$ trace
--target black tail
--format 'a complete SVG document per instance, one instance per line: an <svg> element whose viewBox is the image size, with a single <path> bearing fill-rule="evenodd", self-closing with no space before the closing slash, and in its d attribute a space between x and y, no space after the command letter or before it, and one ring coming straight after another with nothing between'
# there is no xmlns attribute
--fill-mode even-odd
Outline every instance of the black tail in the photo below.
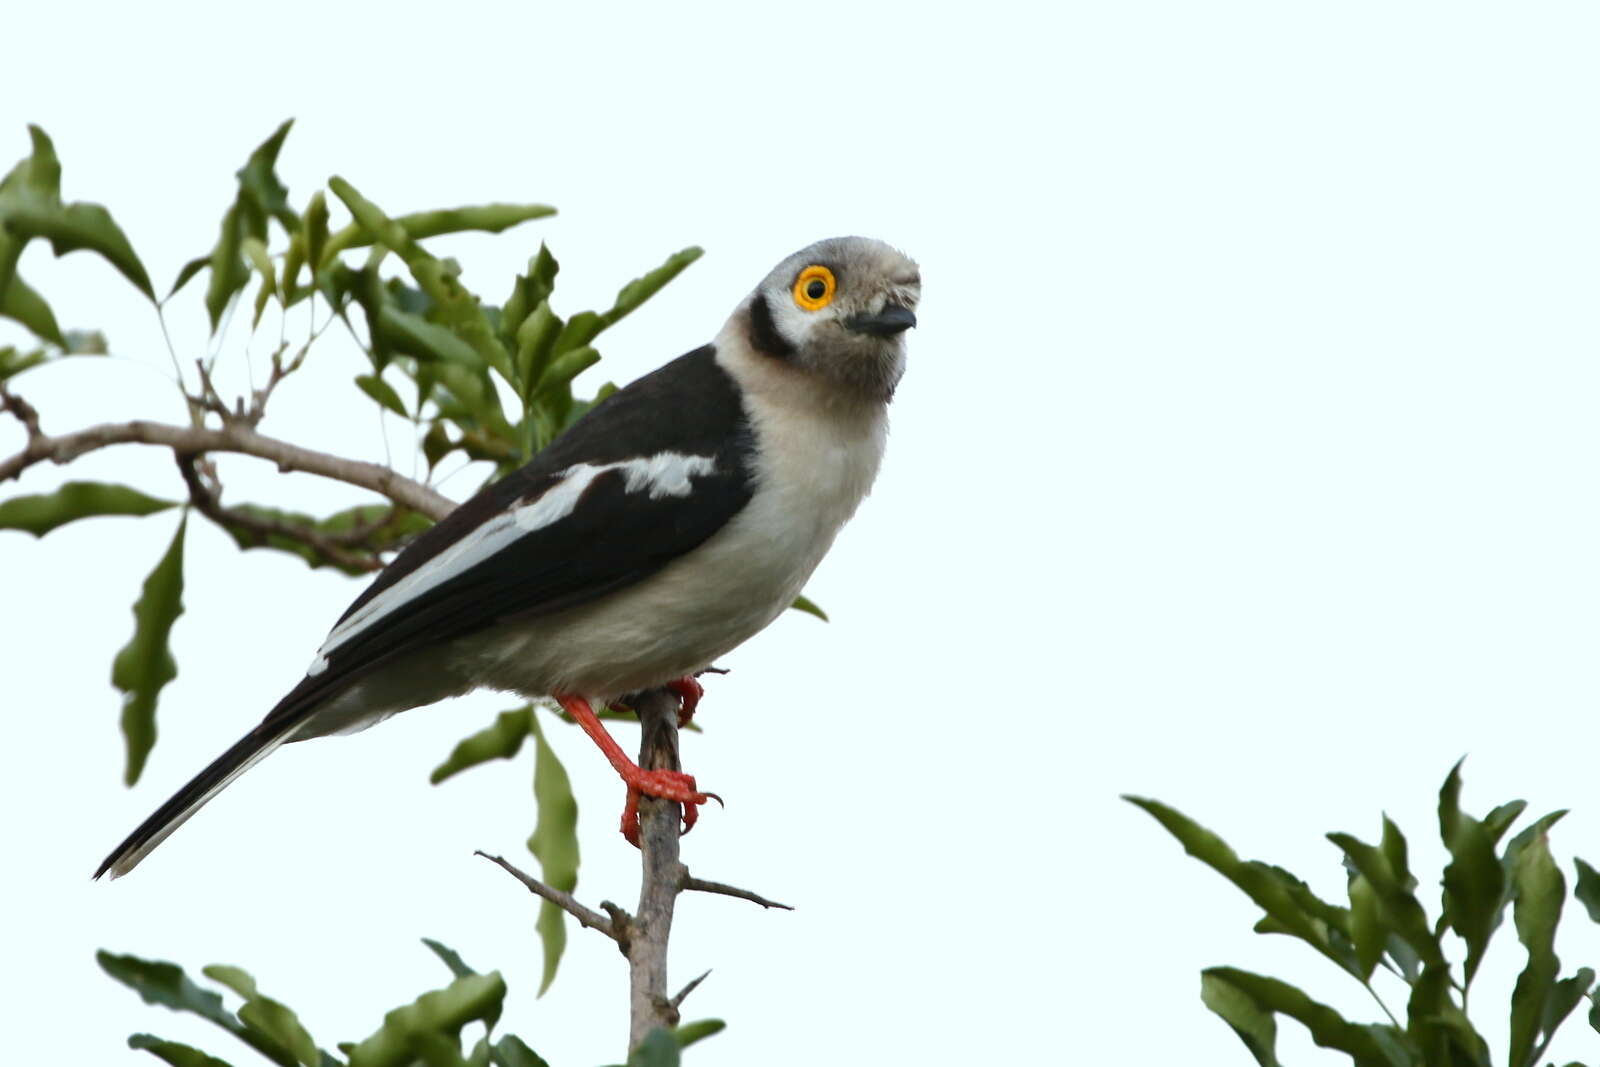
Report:
<svg viewBox="0 0 1600 1067"><path fill-rule="evenodd" d="M288 740L299 723L298 718L288 722L273 716L235 744L209 765L152 814L103 861L93 877L98 879L109 872L113 879L127 873L192 815L219 793L236 778Z"/></svg>

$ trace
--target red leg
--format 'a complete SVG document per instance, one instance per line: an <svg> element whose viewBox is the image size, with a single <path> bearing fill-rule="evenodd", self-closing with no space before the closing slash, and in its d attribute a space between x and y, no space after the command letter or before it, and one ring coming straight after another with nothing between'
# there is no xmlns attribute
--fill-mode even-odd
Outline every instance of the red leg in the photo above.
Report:
<svg viewBox="0 0 1600 1067"><path fill-rule="evenodd" d="M622 833L632 844L638 845L638 826L637 801L641 793L682 804L685 833L697 820L697 806L706 802L710 795L698 791L693 777L680 771L662 770L644 770L631 760L605 729L586 700L580 697L556 694L555 699L597 745L628 786L628 797L623 816Z"/></svg>
<svg viewBox="0 0 1600 1067"><path fill-rule="evenodd" d="M678 716L678 723L680 730L689 724L704 693L704 687L692 676L686 676L666 683L665 687L680 698L680 708Z"/></svg>

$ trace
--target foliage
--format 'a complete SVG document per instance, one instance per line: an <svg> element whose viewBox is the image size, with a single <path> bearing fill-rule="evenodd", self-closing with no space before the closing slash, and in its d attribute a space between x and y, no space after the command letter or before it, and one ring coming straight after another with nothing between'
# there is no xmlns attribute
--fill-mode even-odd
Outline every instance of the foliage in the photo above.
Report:
<svg viewBox="0 0 1600 1067"><path fill-rule="evenodd" d="M35 240L48 243L57 256L83 250L98 256L149 300L166 337L166 310L202 275L206 283L188 292L205 315L216 353L188 367L171 352L190 430L254 432L278 383L303 367L329 326L341 324L364 354L348 398L408 423L430 483L447 456L486 462L490 480L524 463L616 387L605 383L590 397L574 393L573 379L600 359L594 343L702 255L687 247L621 287L610 307L563 316L553 309L559 262L542 242L496 305L465 286L459 264L434 252L433 239L470 230L498 234L555 212L543 204L489 204L392 215L339 176L303 201L295 201L275 170L292 123L285 122L247 157L209 249L185 263L161 298L132 243L104 206L60 199L61 165L50 137L31 125L31 151L0 183L0 315L21 324L37 341L29 347L0 346L0 410L21 419L32 440L40 434L36 413L8 390L65 358L107 354L108 342L99 332L62 329L50 304L18 271L23 252ZM363 576L379 568L434 519L392 501L361 504L324 517L265 503L223 503L220 476L204 455L175 451L184 489L172 500L121 485L71 481L52 491L0 499L0 526L40 537L81 518L152 515L182 506L172 541L147 578L134 607L135 631L114 662L113 681L122 692L127 784L137 781L156 741L157 697L178 674L170 637L183 608L185 531L192 513L224 529L240 548L289 552L311 565ZM497 975L476 975L448 950L429 942L456 974L455 983L395 1012L366 1041L338 1046L350 1065L408 1062L526 1065L544 1062L514 1036L460 1052L459 1030L475 1020L492 1029L505 988ZM101 953L101 966L153 1002L206 1017L276 1063L318 1067L345 1062L315 1044L288 1007L258 994L249 976L233 967L207 967L204 975L245 999L237 1013L224 1011L220 996L197 987L175 966ZM578 874L577 808L564 770L529 706L505 713L489 728L463 741L433 775L435 783L490 760L511 758L530 735L534 740L537 823L528 844L549 883L571 890ZM230 404L213 383L228 330L246 306L252 334L275 307L285 337L291 309L306 310L304 338L278 341L264 381ZM554 978L565 942L564 913L547 904L537 923L546 954L541 994ZM129 1043L175 1065L220 1065L215 1056L149 1035L135 1035ZM682 1029L676 1041L640 1049L641 1063L677 1063L677 1048L722 1028L711 1021ZM795 607L826 619L820 608L802 597Z"/></svg>
<svg viewBox="0 0 1600 1067"><path fill-rule="evenodd" d="M22 252L33 239L49 241L58 255L83 249L100 255L161 311L191 281L205 274L204 308L213 334L225 330L231 308L256 279L251 328L258 327L269 305L284 313L303 304L328 313L291 355L288 341L277 345L268 380L251 398L230 406L210 384L217 356L200 363L198 384L181 384L194 425L257 424L273 387L302 366L329 323L342 322L359 343L369 366L353 380L352 400L375 405L409 422L430 475L452 453L493 464L491 478L519 466L614 387L604 385L592 399L573 394L572 379L601 358L592 346L599 335L635 310L702 254L688 247L622 287L610 308L562 317L552 306L559 264L542 243L501 304L490 304L463 284L459 265L428 250L426 240L470 230L498 233L555 212L543 204L490 204L391 216L340 177L328 185L352 219L334 230L327 197L319 191L297 206L274 169L291 125L287 121L254 151L237 174L237 193L224 212L214 247L186 263L159 304L141 259L108 210L97 204L61 202L61 166L50 137L31 126L32 152L0 182L0 314L18 321L39 339L37 349L0 349L0 384L72 355L106 352L99 334L61 330L50 304L17 271ZM321 518L258 503L220 507L220 486L189 484L189 503L245 547L292 552L309 563L365 575L429 523L428 518L392 505L367 505ZM126 486L71 482L56 491L0 501L0 526L42 535L66 523L91 516L152 514L171 505ZM136 715L127 716L128 782L136 782L155 736L156 684L140 682ZM168 623L136 632L135 643L157 659L167 658ZM181 556L171 579L181 588Z"/></svg>
<svg viewBox="0 0 1600 1067"><path fill-rule="evenodd" d="M416 1062L438 1067L546 1067L548 1063L513 1033L493 1037L508 988L498 971L481 975L451 949L433 940L423 942L450 969L452 982L386 1014L381 1025L363 1040L337 1043L333 1052L319 1044L288 1005L261 994L252 976L237 967L213 964L202 969L204 977L241 999L237 1010L226 1009L223 994L195 983L177 964L100 951L97 958L106 974L137 992L147 1003L198 1016L223 1030L278 1067L405 1067ZM721 1020L707 1019L652 1033L630 1061L657 1067L677 1067L680 1050L725 1028ZM232 1067L229 1061L187 1045L143 1032L130 1036L128 1046L149 1052L174 1067ZM467 1049L462 1032L471 1024L482 1024L483 1034Z"/></svg>
<svg viewBox="0 0 1600 1067"><path fill-rule="evenodd" d="M1468 1014L1469 991L1508 906L1526 959L1509 1004L1510 1038L1505 1063L1513 1067L1537 1067L1556 1032L1586 997L1591 1003L1587 1023L1600 1032L1600 997L1594 969L1583 967L1562 979L1554 942L1566 894L1566 882L1550 851L1547 832L1566 812L1550 812L1499 845L1527 805L1521 799L1502 804L1479 820L1460 809L1461 776L1458 762L1439 791L1438 830L1451 859L1443 872L1439 916L1432 921L1415 892L1419 884L1409 868L1407 840L1386 816L1377 846L1342 832L1326 836L1341 851L1348 879L1348 907L1323 900L1290 871L1259 861L1242 861L1221 838L1158 800L1125 797L1150 814L1196 858L1228 879L1264 911L1255 932L1285 934L1305 943L1366 988L1388 1016L1388 1023L1353 1023L1286 982L1230 967L1212 967L1202 972L1202 1001L1234 1030L1260 1065L1276 1067L1276 1017L1290 1017L1307 1028L1317 1045L1347 1054L1357 1067L1490 1067L1490 1048ZM1409 990L1403 1021L1386 1005L1371 981L1379 966L1401 979ZM1575 894L1591 919L1600 922L1600 878L1579 858ZM1465 951L1458 964L1448 958L1447 932Z"/></svg>

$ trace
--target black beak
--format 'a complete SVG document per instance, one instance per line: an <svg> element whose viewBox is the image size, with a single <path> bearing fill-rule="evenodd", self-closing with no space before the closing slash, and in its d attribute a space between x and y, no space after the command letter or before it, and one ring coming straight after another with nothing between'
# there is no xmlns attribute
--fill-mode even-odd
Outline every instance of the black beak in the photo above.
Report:
<svg viewBox="0 0 1600 1067"><path fill-rule="evenodd" d="M845 320L843 325L853 331L883 337L888 337L901 333L917 324L916 315L909 309L899 304L887 304L877 315L857 315Z"/></svg>

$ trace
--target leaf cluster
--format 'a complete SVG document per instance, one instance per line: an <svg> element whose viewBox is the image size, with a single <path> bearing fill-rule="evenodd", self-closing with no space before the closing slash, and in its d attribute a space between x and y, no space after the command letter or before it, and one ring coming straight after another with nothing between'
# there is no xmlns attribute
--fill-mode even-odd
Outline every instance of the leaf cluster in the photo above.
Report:
<svg viewBox="0 0 1600 1067"><path fill-rule="evenodd" d="M325 304L328 317L291 356L286 341L272 354L270 378L249 399L230 406L211 384L216 357L198 362L199 384L183 391L194 423L257 423L276 384L302 366L325 326L337 320L349 327L366 356L368 369L355 377L351 398L409 420L430 474L452 452L494 464L490 477L520 465L614 387L587 398L573 394L573 378L601 358L592 345L599 335L643 304L702 254L699 248L686 248L622 288L610 308L562 317L552 309L558 262L543 243L501 305L490 304L463 284L459 265L428 250L425 241L467 231L497 233L555 213L544 204L485 204L391 216L337 176L327 184L351 219L336 229L323 191L297 206L275 168L292 123L284 122L246 158L210 250L187 261L159 303L144 265L109 211L99 204L63 202L60 193L61 165L49 136L30 126L31 152L0 183L0 314L21 323L40 340L35 349L0 348L0 388L9 379L65 356L105 353L108 343L98 333L62 331L48 302L21 277L16 266L30 240L48 241L58 255L85 249L102 257L161 310L193 280L205 275L204 309L213 335L225 329L230 311L255 279L251 331L274 304L284 316L296 306ZM374 571L432 520L398 505L362 505L324 516L257 502L223 506L214 468L180 456L189 499L163 499L120 485L71 481L53 492L0 500L0 527L40 535L89 516L148 516L183 504L223 528L241 549L267 548L358 576ZM127 783L138 781L157 737L155 718L160 691L178 672L168 644L183 589L183 523L151 573L135 606L135 632L117 657L112 680L122 694Z"/></svg>
<svg viewBox="0 0 1600 1067"><path fill-rule="evenodd" d="M508 987L498 971L480 974L463 961L459 954L439 942L424 938L424 944L447 966L452 982L386 1014L381 1025L363 1040L337 1043L332 1051L320 1045L289 1006L260 992L252 975L235 966L210 964L200 972L210 982L240 999L239 1007L229 1010L220 991L197 984L176 964L101 951L96 955L101 968L112 978L135 991L146 1003L197 1016L220 1028L270 1064L289 1067L550 1067L524 1040L513 1034L494 1035ZM724 1029L722 1020L707 1019L651 1034L630 1059L627 1067L679 1067L681 1050ZM147 1051L172 1067L233 1067L228 1061L197 1048L148 1033L136 1033L127 1040L131 1048ZM462 1033L471 1024L481 1024L484 1033L468 1047Z"/></svg>
<svg viewBox="0 0 1600 1067"><path fill-rule="evenodd" d="M1144 797L1125 798L1151 815L1197 859L1222 875L1264 911L1255 932L1287 935L1306 944L1369 991L1388 1017L1387 1023L1353 1023L1288 982L1230 967L1212 967L1202 972L1202 1001L1231 1027L1262 1067L1278 1067L1275 1045L1277 1017L1288 1017L1305 1026L1318 1045L1347 1054L1357 1067L1491 1067L1490 1047L1468 1013L1469 993L1490 944L1510 907L1516 934L1527 956L1509 1003L1510 1039L1504 1062L1512 1067L1537 1067L1559 1028L1586 998L1588 1025L1600 1032L1600 995L1594 970L1584 966L1563 978L1554 943L1568 887L1549 847L1548 831L1566 812L1553 811L1505 839L1527 804L1510 800L1477 819L1460 808L1460 763L1451 770L1438 795L1438 830L1451 859L1442 873L1439 912L1432 920L1416 893L1419 883L1410 870L1406 837L1386 816L1377 845L1339 831L1325 835L1341 852L1347 876L1347 905L1323 900L1289 870L1268 863L1241 860L1221 838L1171 807ZM1600 875L1578 858L1574 893L1591 918L1600 923ZM1380 967L1398 977L1409 991L1402 1017L1389 1009L1371 982ZM1465 951L1459 962L1452 962L1448 949L1457 944Z"/></svg>

